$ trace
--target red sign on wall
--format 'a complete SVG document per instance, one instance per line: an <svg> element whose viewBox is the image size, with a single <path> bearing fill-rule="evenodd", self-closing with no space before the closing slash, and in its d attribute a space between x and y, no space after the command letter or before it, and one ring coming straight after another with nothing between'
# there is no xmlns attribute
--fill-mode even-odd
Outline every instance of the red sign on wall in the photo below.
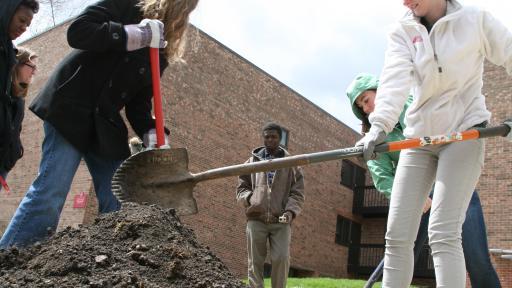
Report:
<svg viewBox="0 0 512 288"><path fill-rule="evenodd" d="M79 193L81 194L75 195L74 199L73 208L84 208L86 207L87 199L87 195L83 192Z"/></svg>

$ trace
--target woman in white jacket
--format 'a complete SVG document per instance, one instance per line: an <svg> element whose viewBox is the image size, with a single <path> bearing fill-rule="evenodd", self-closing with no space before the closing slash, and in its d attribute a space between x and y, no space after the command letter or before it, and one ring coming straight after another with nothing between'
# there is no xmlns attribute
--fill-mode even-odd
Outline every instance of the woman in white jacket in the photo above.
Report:
<svg viewBox="0 0 512 288"><path fill-rule="evenodd" d="M374 156L373 148L384 140L397 122L407 97L411 91L414 99L406 115L404 135L409 138L458 132L477 126L485 126L490 118L490 113L486 108L485 99L481 92L484 60L503 66L512 73L512 33L488 13L476 8L464 7L454 0L404 0L404 5L411 9L390 34L384 65L374 111L370 116L371 129L358 144L363 146L364 156L367 161ZM402 151L393 186L386 237L385 264L383 286L395 288L408 287L413 277L413 246L422 212L422 207L433 184L435 188L431 211L429 229L429 242L434 260L437 286L453 288L465 287L466 272L461 242L461 230L468 204L481 172L484 156L484 140L472 140L438 146L406 150Z"/></svg>

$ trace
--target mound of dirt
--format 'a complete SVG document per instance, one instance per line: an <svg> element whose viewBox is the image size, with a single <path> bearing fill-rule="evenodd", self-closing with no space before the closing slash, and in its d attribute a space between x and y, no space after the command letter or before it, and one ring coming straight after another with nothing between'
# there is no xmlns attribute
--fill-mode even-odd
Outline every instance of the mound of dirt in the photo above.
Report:
<svg viewBox="0 0 512 288"><path fill-rule="evenodd" d="M126 203L120 211L99 216L93 225L85 226L75 229L69 227L58 233L42 244L38 243L25 249L16 249L0 250L0 287L60 287L136 287L140 288L163 287L195 287L199 288L220 287L228 288L245 287L211 251L198 242L192 229L183 226L173 209L164 210L154 205L149 206L132 203Z"/></svg>

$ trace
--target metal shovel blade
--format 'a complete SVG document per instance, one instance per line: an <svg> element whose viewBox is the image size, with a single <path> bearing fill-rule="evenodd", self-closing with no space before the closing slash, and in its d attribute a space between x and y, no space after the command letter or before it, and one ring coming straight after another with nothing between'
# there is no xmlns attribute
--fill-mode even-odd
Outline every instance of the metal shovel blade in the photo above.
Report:
<svg viewBox="0 0 512 288"><path fill-rule="evenodd" d="M196 183L192 180L193 178L188 169L189 158L186 148L178 148L176 149L161 149L147 150L133 155L122 163L114 175L112 182L112 191L121 202L131 202L157 204L164 208L174 208L178 215L188 215L197 213L197 205L193 195L193 189ZM175 182L178 184L170 185L153 185L162 182Z"/></svg>

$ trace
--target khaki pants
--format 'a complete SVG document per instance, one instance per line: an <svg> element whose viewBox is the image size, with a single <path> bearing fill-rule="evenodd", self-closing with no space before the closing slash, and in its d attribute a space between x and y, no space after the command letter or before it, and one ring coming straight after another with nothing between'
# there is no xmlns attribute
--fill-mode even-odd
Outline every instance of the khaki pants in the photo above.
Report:
<svg viewBox="0 0 512 288"><path fill-rule="evenodd" d="M435 184L430 215L428 234L435 268L437 287L450 288L464 288L466 279L465 261L461 243L462 225L465 221L466 211L483 166L484 152L484 140L472 140L444 145L405 150L402 151L394 180L387 225L385 259L383 282L382 287L391 288L408 288L413 276L413 247L422 213L422 208L433 184Z"/></svg>
<svg viewBox="0 0 512 288"><path fill-rule="evenodd" d="M262 222L254 220L248 220L246 230L248 258L248 276L250 287L255 288L263 288L264 284L263 275L265 259L267 254L267 238L270 245L270 252L272 269L271 278L272 288L285 288L286 286L289 268L289 248L291 240L291 229L290 224L266 224Z"/></svg>

